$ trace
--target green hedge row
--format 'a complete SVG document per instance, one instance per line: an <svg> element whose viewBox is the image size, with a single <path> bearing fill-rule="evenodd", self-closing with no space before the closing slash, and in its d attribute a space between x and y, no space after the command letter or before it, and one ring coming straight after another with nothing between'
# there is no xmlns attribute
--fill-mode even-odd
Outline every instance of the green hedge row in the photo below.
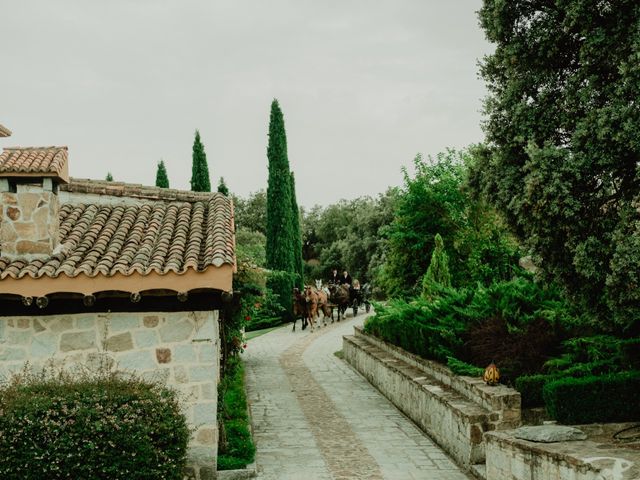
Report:
<svg viewBox="0 0 640 480"><path fill-rule="evenodd" d="M247 400L244 385L244 368L240 359L235 355L230 361L226 373L219 386L219 402L218 410L219 414L220 436L217 464L218 470L240 469L253 462L255 455L255 446L252 439L249 422Z"/></svg>
<svg viewBox="0 0 640 480"><path fill-rule="evenodd" d="M635 371L599 376L592 376L580 378L563 378L546 383L543 389L543 397L549 414L561 423L570 424L636 421L640 419L640 372Z"/></svg>
<svg viewBox="0 0 640 480"><path fill-rule="evenodd" d="M79 377L60 373L53 375L40 374L36 375L27 372L13 378L12 382L0 387L0 478L7 480L110 479L134 480L153 479L181 480L186 462L186 453L190 432L185 419L180 410L177 393L165 387L130 376L125 378L114 373L84 374Z"/></svg>

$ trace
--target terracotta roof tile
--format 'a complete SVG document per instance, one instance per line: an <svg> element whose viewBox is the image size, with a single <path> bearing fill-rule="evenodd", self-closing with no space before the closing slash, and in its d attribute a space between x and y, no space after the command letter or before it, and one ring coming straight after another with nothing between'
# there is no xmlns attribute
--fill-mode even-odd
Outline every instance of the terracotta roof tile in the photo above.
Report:
<svg viewBox="0 0 640 480"><path fill-rule="evenodd" d="M0 280L7 277L20 278L28 275L35 278L44 277L56 277L62 274L73 277L83 273L89 276L112 276L118 273L129 275L135 272L143 275L153 272L164 274L169 272L182 273L190 269L202 271L212 266L217 267L227 264L235 265L233 211L231 200L220 193L194 194L199 199L190 201L164 200L115 204L91 203L89 195L86 203L67 203L60 206L59 252L46 259L27 262L0 257ZM165 191L153 195L173 198L194 198L193 192ZM87 188L71 183L65 189L77 192ZM102 182L91 182L94 187ZM130 191L133 186L126 186Z"/></svg>
<svg viewBox="0 0 640 480"><path fill-rule="evenodd" d="M11 136L11 131L2 125L0 123L0 137L7 137Z"/></svg>
<svg viewBox="0 0 640 480"><path fill-rule="evenodd" d="M68 153L67 147L12 147L10 148L5 148L0 156L0 176L7 174L15 175L24 174L30 175L39 174L43 176L49 176L62 177L63 180L67 181L66 177Z"/></svg>

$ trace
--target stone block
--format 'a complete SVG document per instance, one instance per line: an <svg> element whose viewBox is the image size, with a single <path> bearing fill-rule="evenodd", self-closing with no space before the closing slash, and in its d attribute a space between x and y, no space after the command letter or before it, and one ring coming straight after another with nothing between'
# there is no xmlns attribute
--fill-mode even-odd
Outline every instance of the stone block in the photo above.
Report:
<svg viewBox="0 0 640 480"><path fill-rule="evenodd" d="M15 323L15 327L21 329L29 329L31 326L30 318L22 317L21 317L17 319Z"/></svg>
<svg viewBox="0 0 640 480"><path fill-rule="evenodd" d="M133 351L117 355L116 359L120 368L131 370L155 370L157 366L152 351L146 350L140 351Z"/></svg>
<svg viewBox="0 0 640 480"><path fill-rule="evenodd" d="M217 425L216 412L216 402L207 402L205 403L198 403L193 405L194 423L196 426L205 425Z"/></svg>
<svg viewBox="0 0 640 480"><path fill-rule="evenodd" d="M193 332L193 325L187 320L181 320L177 322L170 322L166 324L159 329L162 342L180 342L188 340L191 336Z"/></svg>
<svg viewBox="0 0 640 480"><path fill-rule="evenodd" d="M159 343L158 333L154 330L141 330L133 333L135 344L139 348L156 347Z"/></svg>
<svg viewBox="0 0 640 480"><path fill-rule="evenodd" d="M202 319L198 319L196 329L193 340L210 340L215 341L217 337L217 326L214 321L213 316L209 316L203 320L205 321L202 323Z"/></svg>
<svg viewBox="0 0 640 480"><path fill-rule="evenodd" d="M216 435L216 429L205 427L198 429L195 437L197 442L201 444L207 445L211 445L215 444L217 440Z"/></svg>
<svg viewBox="0 0 640 480"><path fill-rule="evenodd" d="M174 361L177 363L197 363L198 361L197 350L196 352L197 346L190 344L184 345L177 345L173 348L174 352Z"/></svg>
<svg viewBox="0 0 640 480"><path fill-rule="evenodd" d="M20 240L16 242L15 249L17 255L24 255L35 254L46 255L51 254L51 248L49 244L43 242L27 240Z"/></svg>
<svg viewBox="0 0 640 480"><path fill-rule="evenodd" d="M216 463L216 448L209 446L190 446L187 453L188 463L198 465L202 467L207 466L211 466L215 467Z"/></svg>
<svg viewBox="0 0 640 480"><path fill-rule="evenodd" d="M200 480L216 480L217 476L216 471L213 467L202 467L199 472L200 478Z"/></svg>
<svg viewBox="0 0 640 480"><path fill-rule="evenodd" d="M188 371L186 367L180 366L178 366L173 368L174 375L174 379L176 383L188 383L189 381Z"/></svg>
<svg viewBox="0 0 640 480"><path fill-rule="evenodd" d="M128 330L132 330L140 327L140 321L138 317L134 315L130 316L126 316L118 315L110 319L109 323L109 327L112 332L115 332Z"/></svg>
<svg viewBox="0 0 640 480"><path fill-rule="evenodd" d="M156 355L156 359L159 364L166 364L171 362L171 355L172 353L170 348L157 348L155 351Z"/></svg>
<svg viewBox="0 0 640 480"><path fill-rule="evenodd" d="M59 335L48 332L42 332L42 333L35 335L31 343L30 352L32 357L37 358L48 358L54 356L58 350L58 343Z"/></svg>
<svg viewBox="0 0 640 480"><path fill-rule="evenodd" d="M6 216L13 221L15 221L19 220L21 216L21 212L19 208L11 206L6 207Z"/></svg>
<svg viewBox="0 0 640 480"><path fill-rule="evenodd" d="M62 317L56 318L51 319L47 322L49 330L56 333L59 333L73 329L73 321L71 317Z"/></svg>
<svg viewBox="0 0 640 480"><path fill-rule="evenodd" d="M93 371L105 370L108 371L112 370L116 363L114 358L112 354L104 352L92 352L87 355L86 364L87 368Z"/></svg>
<svg viewBox="0 0 640 480"><path fill-rule="evenodd" d="M96 331L82 331L80 332L71 332L63 333L60 340L60 351L65 352L76 350L84 350L94 348L96 347Z"/></svg>
<svg viewBox="0 0 640 480"><path fill-rule="evenodd" d="M6 344L10 345L23 346L30 344L31 340L32 340L33 336L32 332L27 330L21 330L19 331L14 331L8 332L5 336Z"/></svg>
<svg viewBox="0 0 640 480"><path fill-rule="evenodd" d="M33 324L33 328L35 333L39 333L46 330L46 328L42 321L39 319L34 319Z"/></svg>
<svg viewBox="0 0 640 480"><path fill-rule="evenodd" d="M0 361L5 361L26 360L27 357L25 348L19 347L14 347L5 345L0 347Z"/></svg>
<svg viewBox="0 0 640 480"><path fill-rule="evenodd" d="M196 382L211 381L216 378L216 373L215 368L211 365L206 365L204 366L195 366L189 368L189 376L191 382Z"/></svg>
<svg viewBox="0 0 640 480"><path fill-rule="evenodd" d="M151 382L166 383L169 381L171 370L168 368L162 368L157 370L145 372L142 374L142 378Z"/></svg>
<svg viewBox="0 0 640 480"><path fill-rule="evenodd" d="M114 335L108 338L105 342L104 349L115 352L120 352L134 349L132 336L131 332L124 332L119 334Z"/></svg>
<svg viewBox="0 0 640 480"><path fill-rule="evenodd" d="M32 214L41 198L41 194L37 193L17 193L17 199L22 211L23 218L27 220L31 219Z"/></svg>
<svg viewBox="0 0 640 480"><path fill-rule="evenodd" d="M207 363L211 364L215 363L218 355L218 349L216 344L210 343L203 343L199 345L199 363Z"/></svg>
<svg viewBox="0 0 640 480"><path fill-rule="evenodd" d="M75 324L76 328L81 329L89 329L94 328L96 324L96 320L95 315L89 314L91 315L82 316L75 319Z"/></svg>
<svg viewBox="0 0 640 480"><path fill-rule="evenodd" d="M144 326L148 328L154 328L158 326L159 324L159 318L156 314L152 316L144 316L143 321Z"/></svg>
<svg viewBox="0 0 640 480"><path fill-rule="evenodd" d="M205 383L200 386L200 398L204 400L213 400L217 398L217 392L216 385L213 381L209 383Z"/></svg>

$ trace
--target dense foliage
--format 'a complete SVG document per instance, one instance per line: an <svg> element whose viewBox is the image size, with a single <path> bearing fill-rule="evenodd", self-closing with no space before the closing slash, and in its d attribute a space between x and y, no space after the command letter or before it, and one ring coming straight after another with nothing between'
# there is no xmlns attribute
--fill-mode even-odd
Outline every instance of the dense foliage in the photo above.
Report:
<svg viewBox="0 0 640 480"><path fill-rule="evenodd" d="M509 224L537 258L543 273L563 286L573 299L600 319L601 327L636 336L640 328L640 193L640 110L636 101L640 95L640 43L637 38L640 25L640 4L635 0L600 2L592 0L571 0L551 2L542 0L485 0L479 18L489 40L496 45L495 52L484 59L481 70L490 92L486 105L487 147L478 150L479 161L473 168L472 183L474 190L483 194L506 216Z"/></svg>
<svg viewBox="0 0 640 480"><path fill-rule="evenodd" d="M414 161L414 176L404 170L404 186L395 205L393 220L384 231L386 239L384 264L378 276L378 283L390 296L405 297L421 294L423 276L427 270L435 245L436 233L442 236L448 258L452 285L457 287L510 279L517 269L518 248L495 212L481 201L474 201L464 187L468 168L475 161L470 152L449 150L425 161L419 154Z"/></svg>
<svg viewBox="0 0 640 480"><path fill-rule="evenodd" d="M156 178L155 183L156 187L166 188L170 188L169 180L165 164L162 159L157 166Z"/></svg>
<svg viewBox="0 0 640 480"><path fill-rule="evenodd" d="M252 231L259 232L266 236L267 198L266 190L260 190L251 194L246 199L233 195L235 224L237 228L241 228Z"/></svg>
<svg viewBox="0 0 640 480"><path fill-rule="evenodd" d="M211 187L208 166L204 146L201 141L200 135L198 130L196 130L192 151L192 174L190 182L192 191L201 192L211 192Z"/></svg>
<svg viewBox="0 0 640 480"><path fill-rule="evenodd" d="M106 181L110 182L114 180L112 175L111 172L108 172L105 178Z"/></svg>
<svg viewBox="0 0 640 480"><path fill-rule="evenodd" d="M306 277L312 279L328 279L332 269L348 270L354 279L358 279L362 283L373 281L384 260L384 242L381 233L391 222L398 194L397 189L391 189L375 198L362 197L351 200L341 200L324 208L317 206L303 213L303 256L305 261Z"/></svg>
<svg viewBox="0 0 640 480"><path fill-rule="evenodd" d="M591 376L580 378L567 377L547 383L544 387L543 394L548 413L555 419L566 424L576 424L602 422L621 422L638 420L638 412L640 408L640 371L596 376Z"/></svg>
<svg viewBox="0 0 640 480"><path fill-rule="evenodd" d="M444 248L443 240L439 233L435 235L435 244L430 263L422 283L422 291L423 295L429 296L434 287L451 287L451 277L448 265L448 257Z"/></svg>
<svg viewBox="0 0 640 480"><path fill-rule="evenodd" d="M517 278L510 281L497 283L487 287L464 288L460 289L443 288L430 298L418 297L411 301L393 300L386 305L376 305L376 315L364 323L366 331L423 357L458 366L454 360L461 361L478 368L483 368L493 362L499 366L505 380L512 381L520 375L539 372L544 363L558 354L567 327L578 322L570 308L562 299L557 291L542 286L526 278Z"/></svg>
<svg viewBox="0 0 640 480"><path fill-rule="evenodd" d="M251 435L244 381L244 366L239 358L234 357L218 387L218 401L219 435L218 458L217 462L218 470L226 470L243 468L254 460L255 454L255 447Z"/></svg>
<svg viewBox="0 0 640 480"><path fill-rule="evenodd" d="M51 373L33 374L25 371L0 389L0 477L9 480L21 480L101 478L129 480L182 479L190 431L181 412L176 392L166 387L116 372L106 372L77 374Z"/></svg>

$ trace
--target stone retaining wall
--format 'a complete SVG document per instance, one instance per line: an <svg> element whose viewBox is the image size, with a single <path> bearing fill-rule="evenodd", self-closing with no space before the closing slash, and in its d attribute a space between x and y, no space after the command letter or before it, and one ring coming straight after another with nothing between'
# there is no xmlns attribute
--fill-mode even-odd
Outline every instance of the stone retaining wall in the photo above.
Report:
<svg viewBox="0 0 640 480"><path fill-rule="evenodd" d="M33 317L0 317L0 381L12 372L19 370L28 362L36 369L51 361L54 366L65 368L80 366L95 368L115 361L120 369L133 371L146 378L158 379L180 391L186 399L183 403L187 419L194 432L189 449L190 478L207 480L215 478L218 434L217 429L217 386L219 379L219 341L217 312L187 312L159 313L124 313L57 315Z"/></svg>
<svg viewBox="0 0 640 480"><path fill-rule="evenodd" d="M469 379L471 385L455 378L447 368L432 362L427 362L398 348L381 341L356 329L356 335L343 337L344 358L454 458L464 466L485 462L485 450L483 436L484 432L504 428L508 425L519 423L520 403L519 393L498 386L494 400L489 390L481 395L475 389L474 382ZM460 392L456 389L461 383L464 387ZM471 400L467 396L477 399L478 403Z"/></svg>

